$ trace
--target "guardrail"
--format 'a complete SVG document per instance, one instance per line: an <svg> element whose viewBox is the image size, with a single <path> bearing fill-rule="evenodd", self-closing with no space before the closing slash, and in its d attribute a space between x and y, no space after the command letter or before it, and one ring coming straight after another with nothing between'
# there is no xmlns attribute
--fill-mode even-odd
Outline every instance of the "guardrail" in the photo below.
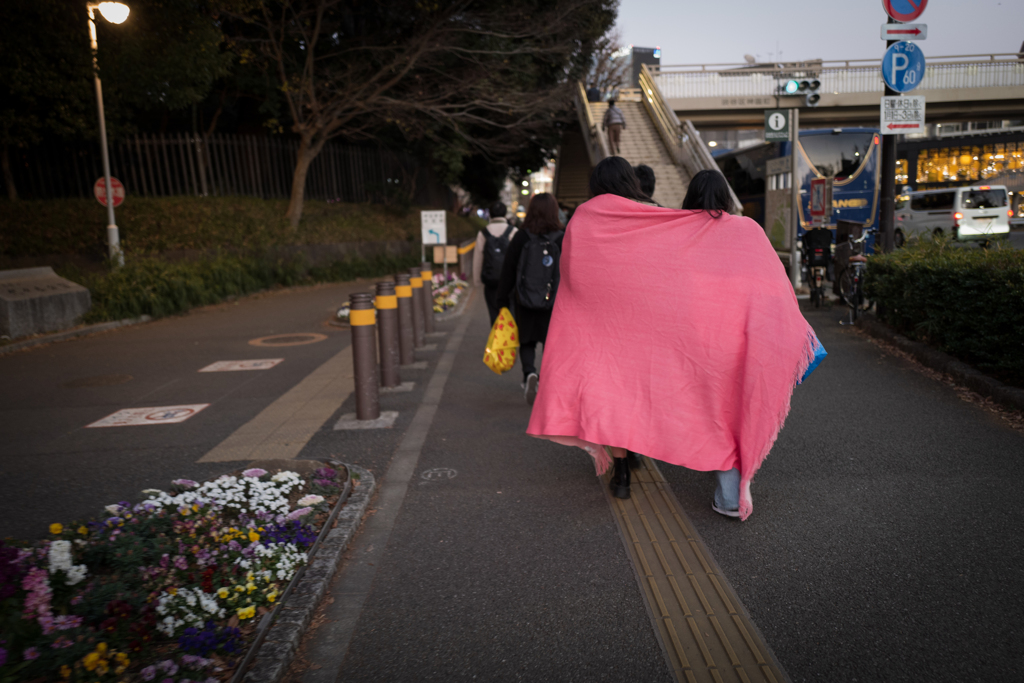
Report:
<svg viewBox="0 0 1024 683"><path fill-rule="evenodd" d="M675 163L686 168L691 177L701 170L719 170L707 146L702 141L691 121L680 121L675 113L666 103L649 67L642 64L639 82L643 101L658 131ZM742 206L730 185L729 189L733 207L731 213L742 215Z"/></svg>
<svg viewBox="0 0 1024 683"><path fill-rule="evenodd" d="M586 142L591 166L595 166L603 159L609 155L609 150L607 140L600 130L594 118L587 99L583 82L577 81L574 95L580 126Z"/></svg>
<svg viewBox="0 0 1024 683"><path fill-rule="evenodd" d="M780 85L792 78L814 77L821 82L820 91L834 93L882 93L884 89L879 59L820 61L764 65L732 64L688 65L655 67L653 77L664 97L675 99L718 97L776 96ZM916 91L1024 86L1024 53L996 53L985 55L960 55L928 58L924 78Z"/></svg>

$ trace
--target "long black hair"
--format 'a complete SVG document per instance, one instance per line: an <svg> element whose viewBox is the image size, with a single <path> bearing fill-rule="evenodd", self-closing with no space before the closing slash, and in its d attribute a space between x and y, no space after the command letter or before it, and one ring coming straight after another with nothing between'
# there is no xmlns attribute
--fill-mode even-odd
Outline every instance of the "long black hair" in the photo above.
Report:
<svg viewBox="0 0 1024 683"><path fill-rule="evenodd" d="M706 210L716 218L729 211L731 203L730 189L727 180L718 170L701 170L691 180L681 208L685 210Z"/></svg>
<svg viewBox="0 0 1024 683"><path fill-rule="evenodd" d="M650 202L650 197L644 194L632 166L624 158L617 156L610 156L600 161L591 174L589 185L591 196L595 197L602 194L612 194L639 201Z"/></svg>

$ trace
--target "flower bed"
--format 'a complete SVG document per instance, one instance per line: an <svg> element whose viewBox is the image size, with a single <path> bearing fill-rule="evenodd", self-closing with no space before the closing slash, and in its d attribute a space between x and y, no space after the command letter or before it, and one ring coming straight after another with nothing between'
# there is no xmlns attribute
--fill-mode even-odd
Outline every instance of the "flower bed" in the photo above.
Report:
<svg viewBox="0 0 1024 683"><path fill-rule="evenodd" d="M468 282L452 273L448 274L448 281L445 282L444 275L440 273L434 276L433 281L434 309L435 313L440 313L454 308L458 303L468 288Z"/></svg>
<svg viewBox="0 0 1024 683"><path fill-rule="evenodd" d="M289 470L271 473L257 467L201 484L179 478L170 491L146 490L147 499L133 507L125 502L107 506L105 519L50 527L50 538L35 543L0 542L0 681L155 681L165 683L229 681L254 636L258 618L270 611L306 558L306 553L343 489L345 475L324 466L305 477Z"/></svg>

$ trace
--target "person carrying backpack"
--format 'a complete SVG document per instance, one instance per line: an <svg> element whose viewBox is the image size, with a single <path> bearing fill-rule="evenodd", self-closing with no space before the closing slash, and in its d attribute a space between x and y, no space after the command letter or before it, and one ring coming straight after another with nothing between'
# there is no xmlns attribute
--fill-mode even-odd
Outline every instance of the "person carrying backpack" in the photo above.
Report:
<svg viewBox="0 0 1024 683"><path fill-rule="evenodd" d="M486 227L478 233L473 258L473 281L476 286L483 284L485 297L492 327L501 309L497 305L497 290L504 260L512 239L518 231L516 227L510 225L505 217L507 210L504 204L499 201L490 206L490 221Z"/></svg>
<svg viewBox="0 0 1024 683"><path fill-rule="evenodd" d="M514 316L519 329L520 343L519 355L522 365L524 380L523 385L526 401L533 406L539 381L539 373L535 365L537 344L545 341L560 278L559 262L564 232L558 218L558 204L551 193L541 193L532 198L521 230L512 239L503 266L496 296L498 308L507 307L513 300L517 303Z"/></svg>

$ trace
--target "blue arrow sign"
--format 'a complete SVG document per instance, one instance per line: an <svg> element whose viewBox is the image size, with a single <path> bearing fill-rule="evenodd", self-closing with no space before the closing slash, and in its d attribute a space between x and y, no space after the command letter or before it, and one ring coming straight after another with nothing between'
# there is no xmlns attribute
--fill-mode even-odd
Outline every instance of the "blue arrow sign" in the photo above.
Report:
<svg viewBox="0 0 1024 683"><path fill-rule="evenodd" d="M429 229L428 232L433 235L434 235L437 242L437 244L441 242L440 238L440 234L436 231L432 229Z"/></svg>
<svg viewBox="0 0 1024 683"><path fill-rule="evenodd" d="M887 49L882 64L882 75L887 86L896 91L902 93L911 91L920 85L925 73L925 58L920 48L916 44L906 41L902 41L894 44Z"/></svg>

